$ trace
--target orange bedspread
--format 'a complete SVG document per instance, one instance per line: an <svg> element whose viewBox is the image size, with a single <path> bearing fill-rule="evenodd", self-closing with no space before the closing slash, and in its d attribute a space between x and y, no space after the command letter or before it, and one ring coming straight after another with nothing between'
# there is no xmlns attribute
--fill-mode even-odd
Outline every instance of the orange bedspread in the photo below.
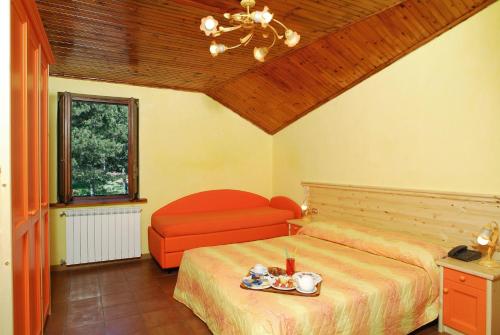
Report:
<svg viewBox="0 0 500 335"><path fill-rule="evenodd" d="M183 303L202 319L215 334L406 334L436 318L438 314L438 301L439 273L434 260L445 256L445 250L437 246L420 242L404 235L381 232L342 223L319 222L302 229L299 235L252 242L195 249L185 252L179 271L174 298ZM317 297L299 297L245 290L239 287L240 279L254 263L284 266L284 248L296 251L296 270L319 272L323 277L321 295Z"/></svg>

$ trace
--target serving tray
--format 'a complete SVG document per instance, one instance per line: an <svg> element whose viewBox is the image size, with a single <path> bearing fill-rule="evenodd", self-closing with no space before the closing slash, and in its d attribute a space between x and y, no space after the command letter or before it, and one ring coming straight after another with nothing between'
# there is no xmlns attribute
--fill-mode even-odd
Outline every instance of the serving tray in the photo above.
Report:
<svg viewBox="0 0 500 335"><path fill-rule="evenodd" d="M321 282L316 285L317 289L318 290L314 293L306 294L307 293L302 293L296 290L279 290L272 287L271 287L264 289L257 290L248 288L242 283L239 284L242 289L249 290L257 292L265 292L281 294L298 296L311 297L316 297L320 295L321 288L322 282Z"/></svg>

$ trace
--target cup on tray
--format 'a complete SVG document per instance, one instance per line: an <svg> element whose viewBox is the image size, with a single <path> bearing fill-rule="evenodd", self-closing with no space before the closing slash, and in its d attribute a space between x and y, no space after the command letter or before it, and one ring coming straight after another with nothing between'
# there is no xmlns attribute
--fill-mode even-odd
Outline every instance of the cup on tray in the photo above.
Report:
<svg viewBox="0 0 500 335"><path fill-rule="evenodd" d="M295 258L292 258L290 257L286 259L286 272L288 276L292 276L295 272Z"/></svg>
<svg viewBox="0 0 500 335"><path fill-rule="evenodd" d="M252 277L258 277L266 275L268 272L268 268L261 264L255 264L250 271Z"/></svg>

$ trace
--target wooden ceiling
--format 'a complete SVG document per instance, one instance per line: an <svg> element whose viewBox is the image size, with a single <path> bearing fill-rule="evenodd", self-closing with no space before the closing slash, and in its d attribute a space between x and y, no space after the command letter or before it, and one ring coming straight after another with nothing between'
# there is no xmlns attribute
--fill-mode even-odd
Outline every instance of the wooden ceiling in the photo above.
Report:
<svg viewBox="0 0 500 335"><path fill-rule="evenodd" d="M36 0L56 59L56 64L50 67L50 75L203 92L269 133L273 134L320 105L331 99L490 4L495 0L339 0L328 1L306 0L257 0L257 8L269 6L277 18L302 35L301 43L293 49L280 44L272 49L265 63L254 61L252 54L253 42L250 47L236 49L214 58L207 52L210 41L199 29L200 18L212 14L222 22L222 13L239 11L239 1L235 0L148 0ZM236 44L239 34L230 32L218 40L229 45Z"/></svg>

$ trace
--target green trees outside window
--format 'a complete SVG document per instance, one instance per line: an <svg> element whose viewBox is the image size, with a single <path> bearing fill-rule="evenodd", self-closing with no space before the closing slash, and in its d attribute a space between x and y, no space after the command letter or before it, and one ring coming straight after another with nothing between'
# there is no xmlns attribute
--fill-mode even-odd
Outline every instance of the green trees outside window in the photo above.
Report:
<svg viewBox="0 0 500 335"><path fill-rule="evenodd" d="M71 144L72 184L73 196L91 196L128 195L128 105L113 104L87 101L73 101L71 108Z"/></svg>

